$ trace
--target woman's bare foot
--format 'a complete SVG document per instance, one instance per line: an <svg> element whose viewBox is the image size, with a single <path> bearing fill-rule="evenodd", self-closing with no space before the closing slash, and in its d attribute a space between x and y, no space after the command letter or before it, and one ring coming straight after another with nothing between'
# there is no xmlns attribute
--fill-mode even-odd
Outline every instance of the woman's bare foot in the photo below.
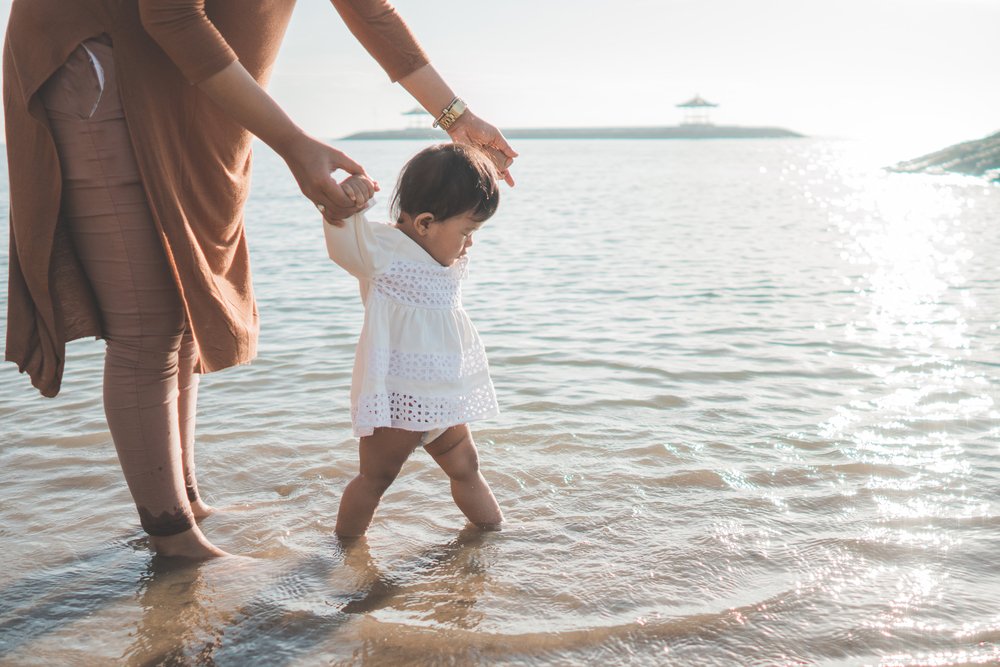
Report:
<svg viewBox="0 0 1000 667"><path fill-rule="evenodd" d="M149 546L157 555L169 557L177 557L201 560L228 556L232 555L211 544L197 526L184 532L170 536L149 536Z"/></svg>
<svg viewBox="0 0 1000 667"><path fill-rule="evenodd" d="M205 503L200 499L190 502L190 504L193 515L196 519L203 519L216 511L214 508Z"/></svg>

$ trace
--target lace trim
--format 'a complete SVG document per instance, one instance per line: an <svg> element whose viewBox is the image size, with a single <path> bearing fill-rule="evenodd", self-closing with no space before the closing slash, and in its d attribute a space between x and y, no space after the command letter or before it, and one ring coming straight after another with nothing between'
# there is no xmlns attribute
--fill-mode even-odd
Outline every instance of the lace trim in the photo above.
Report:
<svg viewBox="0 0 1000 667"><path fill-rule="evenodd" d="M405 305L439 309L453 309L461 306L461 282L467 275L467 258L461 258L453 267L444 267L422 262L399 260L393 261L385 272L374 277L372 281L374 290L381 295Z"/></svg>
<svg viewBox="0 0 1000 667"><path fill-rule="evenodd" d="M464 351L460 354L450 354L403 352L395 350L377 349L371 350L369 354L369 373L377 377L392 377L410 380L433 382L452 382L484 372L488 372L488 361L484 348L480 346Z"/></svg>
<svg viewBox="0 0 1000 667"><path fill-rule="evenodd" d="M477 387L465 395L457 397L419 396L397 392L389 392L360 396L357 405L352 406L352 419L355 435L362 436L371 435L376 427L393 427L422 432L437 428L442 428L495 416L499 411L493 387L487 383Z"/></svg>

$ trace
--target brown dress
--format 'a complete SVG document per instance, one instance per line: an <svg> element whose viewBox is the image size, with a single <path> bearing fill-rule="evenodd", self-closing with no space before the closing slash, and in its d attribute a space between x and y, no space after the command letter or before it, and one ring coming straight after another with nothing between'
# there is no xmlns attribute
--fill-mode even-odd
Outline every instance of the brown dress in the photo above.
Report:
<svg viewBox="0 0 1000 667"><path fill-rule="evenodd" d="M61 178L58 156L38 90L83 40L105 34L112 40L119 89L145 191L199 351L198 372L208 372L247 362L255 356L259 320L253 294L242 212L249 188L251 136L194 86L238 59L259 82L266 83L294 5L293 0L13 0L3 55L4 97L10 185L10 254L6 360L14 361L46 397L59 392L68 340L102 335L100 316L91 290L60 219ZM395 82L428 62L403 22L386 0L331 0L349 28Z"/></svg>

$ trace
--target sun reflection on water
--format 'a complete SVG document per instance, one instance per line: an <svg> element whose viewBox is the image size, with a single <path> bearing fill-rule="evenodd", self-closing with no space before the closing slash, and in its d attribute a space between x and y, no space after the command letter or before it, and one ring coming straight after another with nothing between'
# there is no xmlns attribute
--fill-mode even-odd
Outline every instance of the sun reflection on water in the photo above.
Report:
<svg viewBox="0 0 1000 667"><path fill-rule="evenodd" d="M962 227L963 198L950 187L931 184L921 180L889 175L845 198L831 218L844 235L841 257L864 272L854 277L854 291L868 301L868 312L863 320L853 323L855 336L859 329L873 329L878 342L901 349L924 351L934 347L959 348L968 346L964 310L975 305L967 298L960 298L956 304L947 292L960 289L965 282L963 268L974 255Z"/></svg>
<svg viewBox="0 0 1000 667"><path fill-rule="evenodd" d="M852 288L857 316L842 324L845 340L871 347L873 359L856 367L870 376L872 381L854 391L857 398L842 406L820 428L824 437L848 443L847 454L866 460L913 467L939 475L959 475L968 472L961 439L954 434L963 420L989 419L996 413L988 384L980 369L966 365L967 353L973 346L969 321L981 317L975 300L966 289L966 269L975 256L974 243L963 227L963 213L974 205L962 182L875 172L865 169L840 180L849 188L823 193L811 185L810 196L827 199L831 224L837 230L844 282ZM826 156L827 168L845 171L833 156Z"/></svg>
<svg viewBox="0 0 1000 667"><path fill-rule="evenodd" d="M956 529L966 521L991 517L995 511L975 493L977 452L982 452L984 433L997 433L998 408L981 341L995 329L969 286L983 279L976 232L967 228L974 205L968 180L892 174L848 164L844 155L831 152L816 156L817 171L797 174L805 199L826 213L841 263L837 269L848 308L836 310L843 319L822 321L816 327L865 352L853 366L863 376L843 393L847 400L831 407L831 415L818 425L818 436L835 445L838 456L874 467L868 479L838 480L851 507L843 513L843 529L860 537L845 554L832 545L822 556L830 567L811 570L829 596L852 595L852 585L878 591L879 603L868 607L857 633L898 638L924 634L955 635L962 619L950 619L940 609L956 579L967 575L949 569L949 555L969 537L966 549L982 540ZM965 650L883 657L882 664L922 665L988 662L998 657L995 644L980 652ZM825 186L823 174L838 175L828 179L839 186Z"/></svg>

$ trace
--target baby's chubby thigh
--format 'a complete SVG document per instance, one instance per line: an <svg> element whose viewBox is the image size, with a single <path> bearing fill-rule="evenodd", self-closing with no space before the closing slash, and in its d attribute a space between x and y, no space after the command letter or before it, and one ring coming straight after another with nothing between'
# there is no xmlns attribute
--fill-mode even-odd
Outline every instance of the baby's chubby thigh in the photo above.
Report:
<svg viewBox="0 0 1000 667"><path fill-rule="evenodd" d="M423 447L430 454L449 477L456 481L479 475L479 465L478 452L475 446L471 431L467 424L460 424L443 430L438 436Z"/></svg>
<svg viewBox="0 0 1000 667"><path fill-rule="evenodd" d="M372 435L360 438L359 456L360 460L360 475L387 488L395 479L409 456L420 443L421 433L395 428L384 427L375 429Z"/></svg>

